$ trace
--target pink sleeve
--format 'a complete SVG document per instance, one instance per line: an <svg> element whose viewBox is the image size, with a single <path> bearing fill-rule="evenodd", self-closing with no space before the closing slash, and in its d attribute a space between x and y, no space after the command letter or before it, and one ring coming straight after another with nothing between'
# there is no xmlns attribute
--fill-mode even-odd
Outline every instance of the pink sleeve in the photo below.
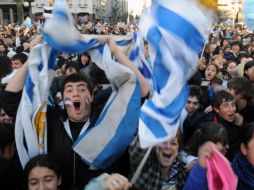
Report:
<svg viewBox="0 0 254 190"><path fill-rule="evenodd" d="M237 185L237 177L233 171L229 162L218 150L214 149L212 155L211 159L207 159L206 161L207 169L207 173L208 189L211 190L219 190L217 189L224 190L231 190L236 189Z"/></svg>

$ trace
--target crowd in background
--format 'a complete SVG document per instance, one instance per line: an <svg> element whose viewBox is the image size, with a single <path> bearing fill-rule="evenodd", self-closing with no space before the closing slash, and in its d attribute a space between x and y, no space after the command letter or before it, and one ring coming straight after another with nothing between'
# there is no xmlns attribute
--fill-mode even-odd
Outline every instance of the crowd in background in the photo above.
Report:
<svg viewBox="0 0 254 190"><path fill-rule="evenodd" d="M208 189L208 181L205 176L208 163L205 159L213 157L215 148L230 161L234 172L238 179L238 190L254 189L254 122L254 90L253 86L254 80L254 35L247 27L240 25L230 26L223 23L212 28L209 32L209 36L200 55L197 72L188 82L190 91L189 97L185 109L187 115L176 136L168 141L158 146L154 147L137 181L131 185L133 189L159 190L178 189ZM70 173L61 173L61 167L48 155L38 156L29 161L23 173L21 168L15 147L14 131L15 115L16 110L14 108L18 102L13 102L12 96L16 96L11 93L7 93L8 97L1 97L0 108L1 113L0 118L0 188L9 189L23 189L28 183L28 188L32 189L42 181L46 184L58 186L62 189L71 189L64 180L73 177ZM1 96L6 96L5 90L6 86L15 74L23 67L29 56L30 49L38 43L40 28L34 24L30 27L9 24L5 26L0 26L0 62ZM67 55L63 53L58 56L57 67L55 73L55 77L51 86L48 104L64 110L62 95L63 87L66 78L83 73L90 77L95 87L95 103L101 107L111 92L105 73L93 63L90 56L86 51L78 55ZM112 167L104 171L93 171L85 169L86 181L73 185L78 189L127 189L131 186L130 181L145 153L140 147L137 136L125 152L122 157L117 160ZM84 34L126 35L137 30L137 26L121 23L112 26L106 23L89 23L76 25L80 32ZM146 42L144 55L149 62L148 44ZM94 179L85 187L89 180L103 172L107 172ZM42 177L37 174L43 174L42 168L47 169L47 175ZM142 101L149 97L149 93L141 95ZM219 183L226 183L222 179Z"/></svg>

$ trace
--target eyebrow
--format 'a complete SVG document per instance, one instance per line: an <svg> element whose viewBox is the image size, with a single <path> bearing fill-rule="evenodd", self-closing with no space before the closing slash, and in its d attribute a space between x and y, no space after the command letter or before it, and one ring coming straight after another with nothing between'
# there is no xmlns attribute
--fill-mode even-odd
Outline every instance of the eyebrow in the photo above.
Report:
<svg viewBox="0 0 254 190"><path fill-rule="evenodd" d="M66 85L64 89L68 88L69 87L73 87L73 84L68 84L70 85ZM79 84L77 85L78 87L83 86L87 87L87 84Z"/></svg>
<svg viewBox="0 0 254 190"><path fill-rule="evenodd" d="M54 177L56 175L53 174L51 175L47 175L42 178ZM28 179L29 183L30 181L39 180L37 178L32 178Z"/></svg>

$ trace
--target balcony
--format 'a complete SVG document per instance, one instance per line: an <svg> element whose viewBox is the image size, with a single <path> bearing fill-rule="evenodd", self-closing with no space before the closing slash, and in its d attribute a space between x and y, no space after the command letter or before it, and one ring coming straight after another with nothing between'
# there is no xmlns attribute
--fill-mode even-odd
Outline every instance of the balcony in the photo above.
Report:
<svg viewBox="0 0 254 190"><path fill-rule="evenodd" d="M0 5L6 5L13 4L17 4L17 0L1 0L0 3Z"/></svg>

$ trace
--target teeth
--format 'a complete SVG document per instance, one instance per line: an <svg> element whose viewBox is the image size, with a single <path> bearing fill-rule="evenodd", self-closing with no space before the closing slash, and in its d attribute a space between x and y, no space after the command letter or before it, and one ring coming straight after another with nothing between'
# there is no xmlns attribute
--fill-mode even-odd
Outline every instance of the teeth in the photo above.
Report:
<svg viewBox="0 0 254 190"><path fill-rule="evenodd" d="M163 155L167 157L171 157L172 155L173 154L168 154L164 153Z"/></svg>

